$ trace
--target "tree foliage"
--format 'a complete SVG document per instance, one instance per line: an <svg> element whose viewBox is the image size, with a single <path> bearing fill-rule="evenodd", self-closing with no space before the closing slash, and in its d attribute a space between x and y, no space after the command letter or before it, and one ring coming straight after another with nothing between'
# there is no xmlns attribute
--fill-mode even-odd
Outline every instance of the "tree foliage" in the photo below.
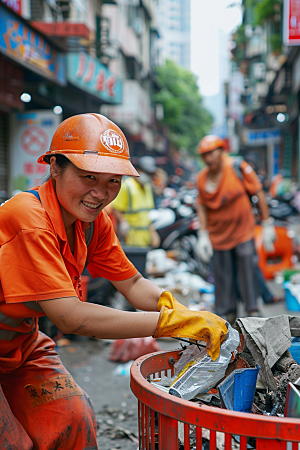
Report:
<svg viewBox="0 0 300 450"><path fill-rule="evenodd" d="M280 13L282 16L283 0L262 0L256 5L255 10L256 20L256 24L260 24L264 21L269 19L273 19L276 13Z"/></svg>
<svg viewBox="0 0 300 450"><path fill-rule="evenodd" d="M244 3L246 8L253 8L254 16L253 25L262 25L264 21L269 20L273 20L275 15L278 14L282 15L283 9L283 0L245 0Z"/></svg>
<svg viewBox="0 0 300 450"><path fill-rule="evenodd" d="M202 98L199 92L195 75L189 71L179 66L171 60L167 60L165 65L158 67L156 73L156 81L159 88L154 97L154 102L163 104L164 110L164 117L163 121L168 127L168 136L170 140L177 149L186 148L190 153L195 154L197 145L202 137L208 133L213 122L212 115L202 106Z"/></svg>

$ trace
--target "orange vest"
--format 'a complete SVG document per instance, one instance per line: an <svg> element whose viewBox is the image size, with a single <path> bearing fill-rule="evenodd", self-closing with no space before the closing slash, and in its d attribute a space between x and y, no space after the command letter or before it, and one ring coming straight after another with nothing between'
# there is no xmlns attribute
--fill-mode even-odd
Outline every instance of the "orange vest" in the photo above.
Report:
<svg viewBox="0 0 300 450"><path fill-rule="evenodd" d="M221 179L216 191L212 193L207 193L205 189L207 177L209 169L206 167L199 172L197 179L198 193L198 203L206 206L207 210L207 226L212 244L215 250L229 250L240 244L253 238L254 232L255 220L247 192L251 195L255 194L263 188L257 176L251 167L243 160L241 164L241 169L243 181L239 179L233 167L233 159L224 155L223 165Z"/></svg>

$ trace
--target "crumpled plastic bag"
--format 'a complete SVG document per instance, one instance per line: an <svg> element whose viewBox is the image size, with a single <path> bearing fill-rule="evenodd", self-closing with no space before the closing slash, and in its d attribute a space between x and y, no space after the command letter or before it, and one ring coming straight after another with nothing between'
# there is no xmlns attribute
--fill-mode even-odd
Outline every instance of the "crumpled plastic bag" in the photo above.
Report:
<svg viewBox="0 0 300 450"><path fill-rule="evenodd" d="M224 376L228 365L232 357L232 353L236 350L239 345L240 341L239 333L229 325L225 341L221 344L220 355L215 361L212 361L211 357L207 355L198 361L191 361L187 363L187 369L182 371L182 375L177 378L170 388L169 393L172 395L188 400L194 398L197 394L206 392L217 384Z"/></svg>
<svg viewBox="0 0 300 450"><path fill-rule="evenodd" d="M204 348L200 350L195 344L191 344L182 352L180 357L178 361L174 364L175 374L179 374L189 362L193 360L196 362L196 360L202 358L207 355L206 349Z"/></svg>

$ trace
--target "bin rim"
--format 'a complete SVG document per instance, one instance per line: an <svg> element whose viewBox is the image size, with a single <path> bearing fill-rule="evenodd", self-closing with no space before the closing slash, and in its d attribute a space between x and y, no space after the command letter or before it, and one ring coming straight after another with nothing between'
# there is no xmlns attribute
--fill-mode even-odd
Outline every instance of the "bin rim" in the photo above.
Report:
<svg viewBox="0 0 300 450"><path fill-rule="evenodd" d="M182 422L221 432L243 436L270 439L278 439L286 441L300 442L300 419L285 417L284 418L258 415L247 413L227 410L205 405L201 405L173 396L158 389L147 381L141 372L144 366L155 358L163 358L167 361L171 357L178 357L179 352L182 352L182 349L171 351L165 351L152 353L142 356L133 362L130 371L130 386L133 393L141 403L157 412ZM157 370L154 373L172 368L170 366L163 369Z"/></svg>

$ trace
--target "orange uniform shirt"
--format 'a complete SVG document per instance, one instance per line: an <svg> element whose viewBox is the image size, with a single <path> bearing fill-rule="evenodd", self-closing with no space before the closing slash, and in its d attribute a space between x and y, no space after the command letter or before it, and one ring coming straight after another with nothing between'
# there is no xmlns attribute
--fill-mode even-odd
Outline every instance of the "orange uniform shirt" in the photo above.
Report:
<svg viewBox="0 0 300 450"><path fill-rule="evenodd" d="M243 183L238 177L233 167L233 159L224 155L222 174L221 179L216 191L212 193L208 193L205 191L208 169L207 167L200 171L197 178L198 196L198 203L206 206L207 210L207 226L212 244L215 250L229 250L240 244L253 238L254 234L255 219L252 210L251 204L247 192L252 196L262 189L262 185L252 168L243 160L241 164L241 168L243 179Z"/></svg>
<svg viewBox="0 0 300 450"><path fill-rule="evenodd" d="M103 277L113 281L125 280L135 275L138 271L127 258L114 232L111 221L103 210L94 222L93 238L87 252L84 229L89 225L77 220L75 224L75 246L73 255L70 250L58 201L51 180L38 188L41 202L31 193L20 193L1 206L0 211L0 366L0 372L6 373L20 366L29 357L30 345L36 338L38 330L38 317L45 315L37 303L37 301L74 296L80 297L78 286L80 276L88 259L88 268L92 277Z"/></svg>

